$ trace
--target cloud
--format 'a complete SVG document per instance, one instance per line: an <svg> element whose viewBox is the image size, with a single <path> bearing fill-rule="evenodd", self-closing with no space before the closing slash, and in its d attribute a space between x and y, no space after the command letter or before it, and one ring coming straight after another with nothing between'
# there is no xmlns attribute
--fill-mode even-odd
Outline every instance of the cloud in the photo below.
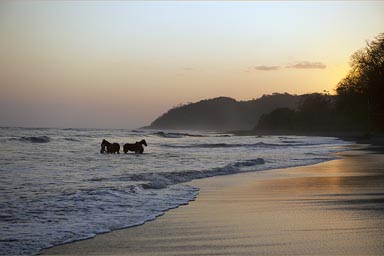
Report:
<svg viewBox="0 0 384 256"><path fill-rule="evenodd" d="M291 65L286 66L286 68L297 69L325 69L326 67L326 65L320 62L315 62L305 61L301 61L303 62L298 62L294 64L289 64Z"/></svg>
<svg viewBox="0 0 384 256"><path fill-rule="evenodd" d="M255 70L264 71L273 71L281 69L281 67L279 66L255 66L254 68Z"/></svg>
<svg viewBox="0 0 384 256"><path fill-rule="evenodd" d="M283 69L325 69L326 65L325 64L321 62L301 61L299 62L295 62L295 63L284 66L274 66L262 65L251 67L250 67L244 72L261 71L277 71Z"/></svg>

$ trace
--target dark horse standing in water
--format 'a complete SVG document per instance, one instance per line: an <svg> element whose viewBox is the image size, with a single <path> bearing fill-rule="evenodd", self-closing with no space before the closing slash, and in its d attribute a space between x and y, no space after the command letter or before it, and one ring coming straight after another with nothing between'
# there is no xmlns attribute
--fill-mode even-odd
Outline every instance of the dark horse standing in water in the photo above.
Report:
<svg viewBox="0 0 384 256"><path fill-rule="evenodd" d="M144 148L143 145L146 146L148 145L144 139L139 142L133 143L135 144L130 144L128 143L124 144L123 149L124 153L127 153L129 151L133 151L133 152L142 154L144 152Z"/></svg>
<svg viewBox="0 0 384 256"><path fill-rule="evenodd" d="M100 153L115 153L119 154L120 149L120 145L117 143L111 143L104 139L103 140L101 144L101 148Z"/></svg>

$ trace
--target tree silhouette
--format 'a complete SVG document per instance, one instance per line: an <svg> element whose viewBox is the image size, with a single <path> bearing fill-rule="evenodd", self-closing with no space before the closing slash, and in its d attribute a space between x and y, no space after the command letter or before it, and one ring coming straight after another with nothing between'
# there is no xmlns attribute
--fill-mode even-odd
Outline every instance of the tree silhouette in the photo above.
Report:
<svg viewBox="0 0 384 256"><path fill-rule="evenodd" d="M295 129L297 125L297 113L295 110L287 108L278 108L267 114L263 114L259 119L257 127L255 127L255 129L260 130L272 130L283 131L288 130L290 131Z"/></svg>
<svg viewBox="0 0 384 256"><path fill-rule="evenodd" d="M366 127L373 128L377 130L384 130L384 33L380 33L373 41L367 43L366 47L354 53L351 58L351 69L346 77L339 82L336 89L338 96L338 104L337 108L340 114L344 116L349 122L360 123L360 125L365 124Z"/></svg>
<svg viewBox="0 0 384 256"><path fill-rule="evenodd" d="M300 96L300 101L297 110L285 108L279 108L267 114L262 115L255 129L257 130L286 131L304 132L313 131L328 131L337 129L337 126L335 116L335 97L330 95L327 93L322 94L318 93L313 93Z"/></svg>

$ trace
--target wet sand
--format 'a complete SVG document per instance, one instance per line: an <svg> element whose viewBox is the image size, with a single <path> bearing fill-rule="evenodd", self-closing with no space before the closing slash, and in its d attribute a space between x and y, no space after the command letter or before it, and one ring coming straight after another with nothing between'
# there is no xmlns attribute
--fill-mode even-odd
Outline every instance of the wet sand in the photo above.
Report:
<svg viewBox="0 0 384 256"><path fill-rule="evenodd" d="M209 178L189 183L201 189L197 200L189 204L167 212L164 216L140 226L98 235L94 238L51 248L44 251L44 255L383 255L384 251L384 157L382 153L367 151L352 151L339 154L342 158L337 160L310 166L266 171Z"/></svg>

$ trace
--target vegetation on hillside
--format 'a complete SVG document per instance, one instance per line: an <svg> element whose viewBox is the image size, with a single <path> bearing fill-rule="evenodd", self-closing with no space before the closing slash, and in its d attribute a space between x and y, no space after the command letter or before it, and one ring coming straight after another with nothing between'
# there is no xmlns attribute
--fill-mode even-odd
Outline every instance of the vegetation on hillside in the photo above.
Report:
<svg viewBox="0 0 384 256"><path fill-rule="evenodd" d="M147 128L156 129L183 129L188 130L192 129L229 131L230 130L251 130L256 125L259 118L262 114L268 113L277 108L286 107L296 109L300 97L295 95L275 93L271 95L265 95L258 99L247 101L237 101L231 98L225 97L220 97L184 105L180 105L171 109L151 123Z"/></svg>
<svg viewBox="0 0 384 256"><path fill-rule="evenodd" d="M372 42L368 42L366 47L354 53L351 58L351 69L346 77L341 80L337 86L337 96L331 96L327 93L321 94L314 94L305 98L300 104L298 109L277 109L261 117L255 130L294 131L359 131L363 132L380 131L384 131L384 32L378 36Z"/></svg>
<svg viewBox="0 0 384 256"><path fill-rule="evenodd" d="M259 120L257 127L257 130L292 131L296 131L317 130L326 131L331 123L335 124L336 119L337 119L333 112L336 97L325 94L313 93L315 94L302 95L299 102L297 109L283 108L278 108L267 114L262 115Z"/></svg>

